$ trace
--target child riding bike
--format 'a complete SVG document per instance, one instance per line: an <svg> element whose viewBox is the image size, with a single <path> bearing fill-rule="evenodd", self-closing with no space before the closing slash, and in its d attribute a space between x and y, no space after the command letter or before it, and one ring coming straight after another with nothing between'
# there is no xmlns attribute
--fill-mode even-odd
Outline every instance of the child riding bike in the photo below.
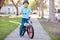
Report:
<svg viewBox="0 0 60 40"><path fill-rule="evenodd" d="M24 1L23 4L24 5L20 7L20 14L22 14L22 19L20 29L20 36L22 36L21 33L22 35L22 30L24 27L24 23L27 22L28 22L30 13L32 12L30 8L28 7L29 3L28 1Z"/></svg>

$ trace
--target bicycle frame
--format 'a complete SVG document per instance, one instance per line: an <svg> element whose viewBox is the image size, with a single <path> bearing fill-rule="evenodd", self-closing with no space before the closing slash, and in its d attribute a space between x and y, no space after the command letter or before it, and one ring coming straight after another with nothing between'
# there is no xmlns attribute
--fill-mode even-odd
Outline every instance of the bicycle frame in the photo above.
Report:
<svg viewBox="0 0 60 40"><path fill-rule="evenodd" d="M28 27L29 29L32 25L32 22L29 17L28 23L24 23L25 30L27 30Z"/></svg>

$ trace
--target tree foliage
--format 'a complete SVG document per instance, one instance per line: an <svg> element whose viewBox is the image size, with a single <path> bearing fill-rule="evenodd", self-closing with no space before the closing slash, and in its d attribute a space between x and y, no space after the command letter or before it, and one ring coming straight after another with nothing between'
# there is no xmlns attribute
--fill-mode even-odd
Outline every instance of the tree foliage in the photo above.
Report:
<svg viewBox="0 0 60 40"><path fill-rule="evenodd" d="M32 10L36 10L37 8L37 6L35 0L29 0L29 6Z"/></svg>
<svg viewBox="0 0 60 40"><path fill-rule="evenodd" d="M4 6L8 6L8 0L5 0L4 2Z"/></svg>
<svg viewBox="0 0 60 40"><path fill-rule="evenodd" d="M40 6L40 0L35 0L37 6Z"/></svg>
<svg viewBox="0 0 60 40"><path fill-rule="evenodd" d="M57 4L56 6L60 7L60 0L55 0Z"/></svg>

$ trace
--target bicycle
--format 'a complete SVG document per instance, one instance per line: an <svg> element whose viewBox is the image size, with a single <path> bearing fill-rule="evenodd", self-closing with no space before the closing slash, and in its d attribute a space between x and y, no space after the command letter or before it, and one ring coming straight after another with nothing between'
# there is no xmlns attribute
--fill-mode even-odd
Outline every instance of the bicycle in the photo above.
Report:
<svg viewBox="0 0 60 40"><path fill-rule="evenodd" d="M27 30L27 33L30 39L33 39L34 35L34 29L32 25L32 21L30 20L30 16L28 22L29 23L24 23L24 27L22 31L22 34L20 35L24 36L24 35Z"/></svg>

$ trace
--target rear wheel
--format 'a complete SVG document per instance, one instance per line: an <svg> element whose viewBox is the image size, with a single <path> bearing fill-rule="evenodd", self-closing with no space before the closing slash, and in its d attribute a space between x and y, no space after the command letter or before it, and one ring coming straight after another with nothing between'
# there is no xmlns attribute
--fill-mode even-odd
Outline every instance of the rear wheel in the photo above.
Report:
<svg viewBox="0 0 60 40"><path fill-rule="evenodd" d="M34 31L33 27L29 27L27 31L29 38L33 39L34 35Z"/></svg>

